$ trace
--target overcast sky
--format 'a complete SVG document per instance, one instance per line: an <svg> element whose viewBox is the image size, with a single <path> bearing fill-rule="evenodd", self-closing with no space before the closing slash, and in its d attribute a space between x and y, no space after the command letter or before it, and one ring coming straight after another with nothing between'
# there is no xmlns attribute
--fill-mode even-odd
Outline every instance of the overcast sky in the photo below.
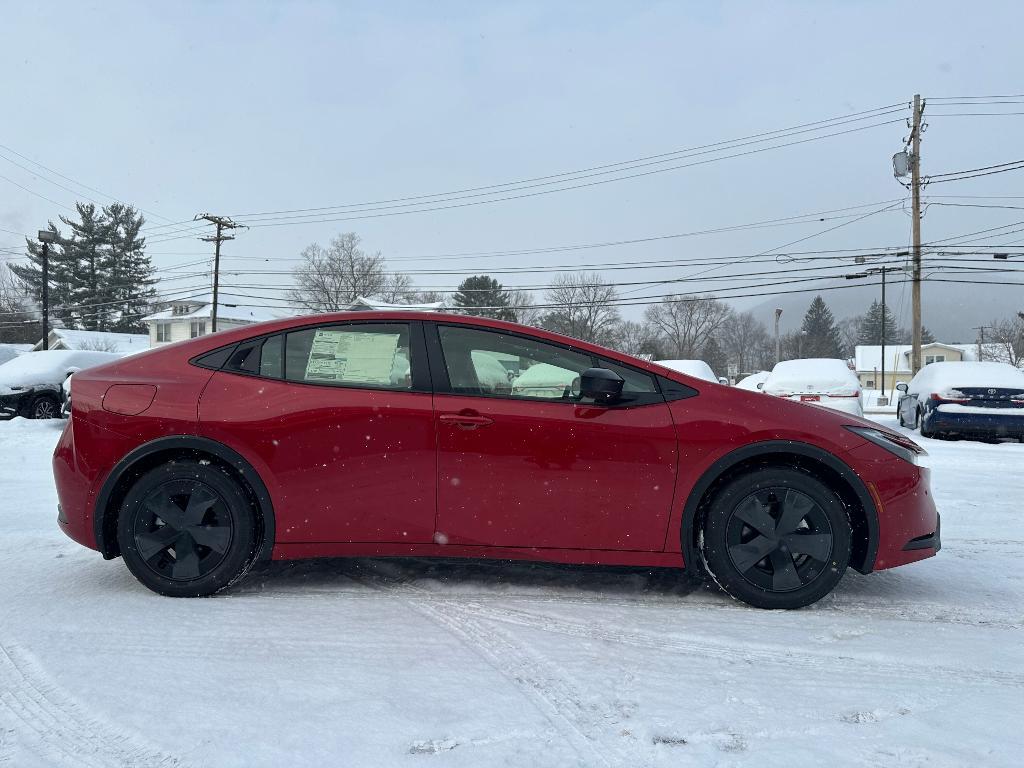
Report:
<svg viewBox="0 0 1024 768"><path fill-rule="evenodd" d="M1024 92L1023 11L1019 3L916 2L674 3L87 3L5 2L0 25L0 176L0 228L33 233L77 198L51 180L108 203L81 183L145 209L154 228L208 211L229 215L341 205L476 187L608 164L910 101L916 91L930 98ZM817 233L846 219L565 253L441 262L408 260L412 257L619 240L715 228L894 199L906 194L891 174L890 156L901 148L907 127L897 124L719 162L553 194L431 212L243 230L225 249L227 268L289 267L303 246L351 229L403 269L450 266L478 272L505 267L751 254ZM938 112L984 111L961 107L934 108L921 153L926 174L990 165L1021 158L1024 117L937 117ZM897 245L909 241L909 217L896 209L809 239L801 247L821 249ZM1024 219L1024 210L931 208L925 219L925 240ZM937 194L1024 195L1024 173L1008 173L931 189ZM211 247L190 237L157 243L166 228L150 230L152 261L161 268L197 259ZM678 269L606 273L617 281L651 280L688 274ZM451 288L458 278L419 275L418 285ZM33 167L13 150L78 182L15 166ZM506 284L546 284L551 275L518 275ZM0 231L0 247L19 246L19 236ZM268 282L268 278L228 277L226 283ZM631 295L663 294L656 285ZM985 108L1024 112L1024 105Z"/></svg>

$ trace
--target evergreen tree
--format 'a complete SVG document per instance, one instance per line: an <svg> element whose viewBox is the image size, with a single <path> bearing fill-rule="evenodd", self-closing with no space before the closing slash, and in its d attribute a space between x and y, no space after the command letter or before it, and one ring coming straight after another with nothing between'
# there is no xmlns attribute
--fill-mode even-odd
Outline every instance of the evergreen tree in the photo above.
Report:
<svg viewBox="0 0 1024 768"><path fill-rule="evenodd" d="M841 342L840 333L830 309L820 295L814 298L804 318L801 330L803 334L802 347L803 358L841 358Z"/></svg>
<svg viewBox="0 0 1024 768"><path fill-rule="evenodd" d="M728 364L725 353L716 340L714 336L710 336L704 346L700 357L710 366L717 376L724 376L727 374Z"/></svg>
<svg viewBox="0 0 1024 768"><path fill-rule="evenodd" d="M898 343L900 336L896 324L895 317L887 305L883 317L882 304L875 299L860 323L858 343L862 345L880 345L882 341L882 331L884 326L886 343Z"/></svg>
<svg viewBox="0 0 1024 768"><path fill-rule="evenodd" d="M515 313L510 307L509 295L503 288L500 282L491 277L484 275L469 277L462 281L452 299L454 306L466 314L504 320L515 321L516 317Z"/></svg>
<svg viewBox="0 0 1024 768"><path fill-rule="evenodd" d="M110 330L131 331L145 330L140 320L155 296L152 264L144 252L145 240L138 235L145 221L133 207L118 203L99 209L94 205L79 203L76 207L78 219L62 216L61 220L70 232L64 237L51 221L48 229L58 235L58 242L49 247L49 299L51 316L66 327L102 331ZM42 303L41 243L26 241L28 264L11 265L11 270L24 285L29 296Z"/></svg>

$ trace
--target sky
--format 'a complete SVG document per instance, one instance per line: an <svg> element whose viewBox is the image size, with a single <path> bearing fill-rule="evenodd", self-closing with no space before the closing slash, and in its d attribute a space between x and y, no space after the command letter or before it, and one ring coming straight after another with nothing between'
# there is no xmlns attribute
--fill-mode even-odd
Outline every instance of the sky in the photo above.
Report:
<svg viewBox="0 0 1024 768"><path fill-rule="evenodd" d="M81 199L128 201L147 212L150 255L164 276L211 253L198 232L169 225L208 211L255 224L251 213L326 207L467 189L606 165L895 105L899 113L838 127L837 131L910 116L905 106L917 92L929 99L921 164L926 175L1020 160L1024 115L942 116L973 111L1024 112L1024 104L938 108L943 97L1015 94L1023 90L1024 55L1018 41L1024 10L1016 3L898 3L865 1L742 3L279 3L182 2L168 3L4 2L0 46L0 229L31 234ZM909 133L902 121L797 145L583 188L492 202L494 196L463 199L461 207L353 219L347 213L241 230L224 249L225 285L267 285L253 295L281 296L287 275L232 275L230 270L290 270L303 246L352 230L402 270L444 269L458 272L751 255L807 237L795 248L820 249L897 247L910 241L910 217L900 208L853 220L907 194L892 176L891 159ZM855 206L841 218L577 251L439 260L434 257L635 239L720 228ZM929 206L923 224L925 241L1024 220L1024 210ZM1022 174L1005 173L928 189L938 195L1020 195ZM694 275L698 268L607 270L606 279L633 283ZM553 273L497 274L509 286L543 286ZM423 288L452 289L460 276L415 274ZM620 289L635 299L667 293L663 285L628 285ZM684 290L720 290L746 282L689 282ZM0 230L0 248L23 248L20 235ZM768 269L727 265L718 275ZM164 290L205 282L181 276ZM623 310L637 317L643 305Z"/></svg>

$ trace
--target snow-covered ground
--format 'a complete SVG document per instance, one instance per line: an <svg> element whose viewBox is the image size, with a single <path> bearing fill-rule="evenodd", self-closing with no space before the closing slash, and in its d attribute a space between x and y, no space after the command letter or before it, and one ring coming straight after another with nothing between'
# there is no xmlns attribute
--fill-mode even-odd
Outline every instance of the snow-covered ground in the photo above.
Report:
<svg viewBox="0 0 1024 768"><path fill-rule="evenodd" d="M0 766L423 766L908 766L1019 766L1024 758L1024 513L1024 445L923 441L932 454L936 498L943 517L943 552L929 561L866 577L850 572L834 596L799 612L765 612L747 608L669 571L413 561L360 560L268 565L228 594L213 599L177 600L149 594L124 568L74 544L57 530L49 457L63 423L15 420L0 429Z"/></svg>

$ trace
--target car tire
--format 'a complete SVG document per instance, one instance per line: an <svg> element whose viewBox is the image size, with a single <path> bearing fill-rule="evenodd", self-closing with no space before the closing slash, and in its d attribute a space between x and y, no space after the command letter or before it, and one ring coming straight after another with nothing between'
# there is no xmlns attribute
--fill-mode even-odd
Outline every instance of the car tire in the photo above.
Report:
<svg viewBox="0 0 1024 768"><path fill-rule="evenodd" d="M926 429L923 415L919 410L917 414L916 426L920 426L920 435L924 438L937 438L937 434L933 431Z"/></svg>
<svg viewBox="0 0 1024 768"><path fill-rule="evenodd" d="M734 598L755 607L770 609L794 609L813 603L830 593L843 577L849 563L852 533L845 506L838 496L821 481L804 471L786 468L767 468L748 473L730 481L716 493L707 510L700 540L700 551L706 570L723 590Z"/></svg>
<svg viewBox="0 0 1024 768"><path fill-rule="evenodd" d="M140 582L158 594L176 597L199 597L212 595L228 587L243 577L255 559L257 518L255 509L243 489L229 472L216 464L198 460L178 460L161 465L143 474L128 492L121 507L118 522L118 543L127 567Z"/></svg>
<svg viewBox="0 0 1024 768"><path fill-rule="evenodd" d="M60 412L60 408L56 398L50 395L42 394L33 398L25 410L25 417L31 419L46 419L57 418Z"/></svg>

